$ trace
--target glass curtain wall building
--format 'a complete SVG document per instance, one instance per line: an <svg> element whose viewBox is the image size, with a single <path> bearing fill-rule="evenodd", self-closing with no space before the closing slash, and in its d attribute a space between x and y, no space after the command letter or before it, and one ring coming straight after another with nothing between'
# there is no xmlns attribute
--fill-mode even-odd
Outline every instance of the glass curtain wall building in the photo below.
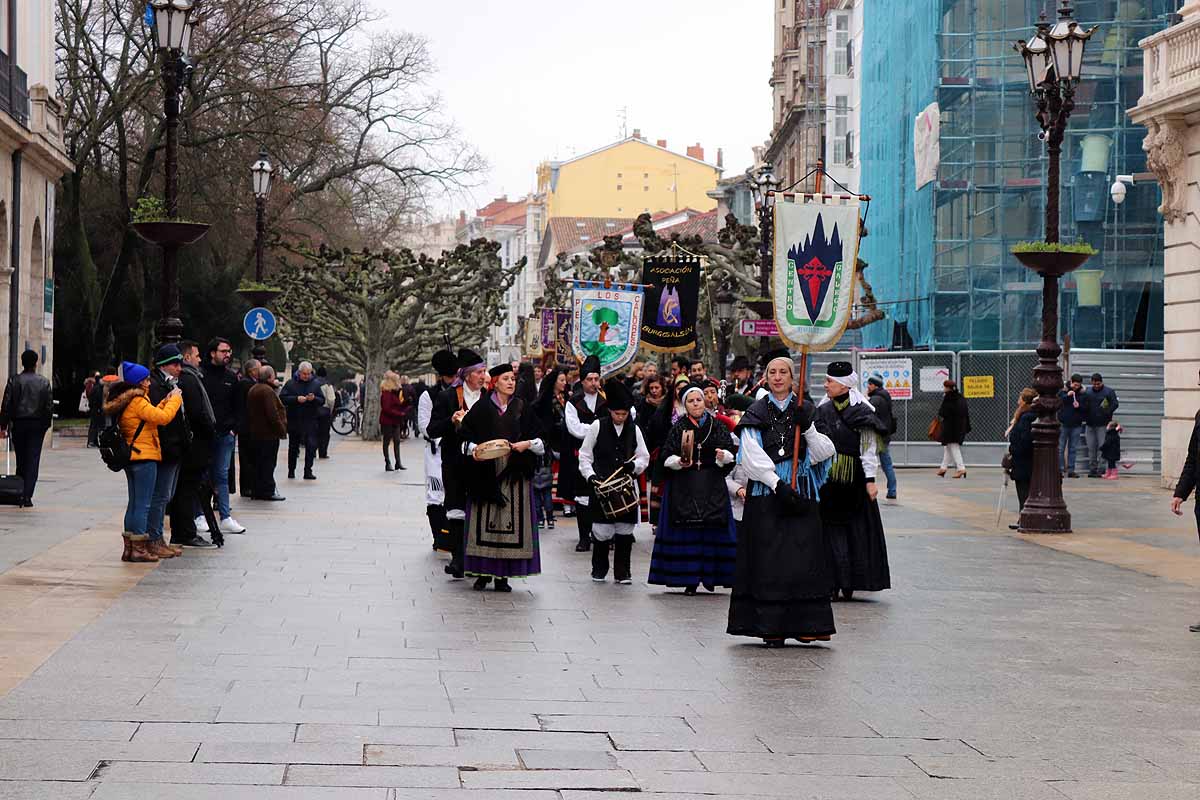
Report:
<svg viewBox="0 0 1200 800"><path fill-rule="evenodd" d="M1040 340L1041 280L1013 259L1008 250L1018 242L1043 239L1046 159L1023 63L1011 43L1027 37L1042 10L1052 22L1057 3L1045 0L881 0L870 5L864 22L862 112L863 191L873 196L861 257L871 264L868 274L888 319L864 329L864 346L983 350L1031 348ZM1082 25L1100 27L1087 47L1084 72L1062 150L1061 241L1085 240L1101 252L1062 285L1060 301L1061 331L1076 347L1161 348L1163 336L1163 248L1158 186L1147 173L1142 143L1146 129L1131 123L1124 112L1136 104L1142 91L1142 38L1164 28L1177 0L1076 0L1074 16ZM919 189L914 143L935 142L941 151L934 178ZM1110 201L1109 188L1118 173L1140 176L1121 206ZM922 115L923 137L914 128L918 115L936 103L935 113Z"/></svg>

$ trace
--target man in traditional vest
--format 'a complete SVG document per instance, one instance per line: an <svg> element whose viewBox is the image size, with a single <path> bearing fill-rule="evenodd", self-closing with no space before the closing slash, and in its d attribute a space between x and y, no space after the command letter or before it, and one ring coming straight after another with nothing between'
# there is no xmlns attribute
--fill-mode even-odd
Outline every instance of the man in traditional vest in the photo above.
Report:
<svg viewBox="0 0 1200 800"><path fill-rule="evenodd" d="M573 498L576 504L579 539L576 549L577 553L591 550L593 517L590 507L590 483L580 472L578 453L592 423L610 416L604 399L600 394L601 376L601 366L598 357L590 356L583 363L580 370L580 391L569 400L565 408L565 420L567 431L567 441L560 462L560 477L559 496ZM566 475L566 487L562 484Z"/></svg>
<svg viewBox="0 0 1200 800"><path fill-rule="evenodd" d="M453 552L446 522L445 499L442 472L442 454L440 441L430 435L428 431L436 398L453 383L457 376L458 364L456 356L449 350L441 350L433 354L432 365L439 379L423 393L418 400L417 419L418 434L425 441L424 458L427 514L433 538L433 549Z"/></svg>
<svg viewBox="0 0 1200 800"><path fill-rule="evenodd" d="M463 452L463 443L458 430L461 420L480 397L487 377L486 362L475 352L465 349L459 351L457 362L459 368L455 381L436 398L427 430L428 436L441 440L442 472L446 518L446 534L451 546L452 559L444 570L455 579L462 579L464 569L466 489L464 481L467 457Z"/></svg>
<svg viewBox="0 0 1200 800"><path fill-rule="evenodd" d="M595 496L594 486L620 471L634 479L649 466L650 456L640 429L631 421L632 394L620 379L610 379L606 385L606 401L608 414L591 423L581 446L579 457L581 475L594 487L589 512L592 520L592 579L597 582L605 582L609 569L609 547L614 548L613 567L614 580L621 585L631 585L631 553L634 542L634 529L639 519L640 507L636 504L626 512L616 515L607 514Z"/></svg>

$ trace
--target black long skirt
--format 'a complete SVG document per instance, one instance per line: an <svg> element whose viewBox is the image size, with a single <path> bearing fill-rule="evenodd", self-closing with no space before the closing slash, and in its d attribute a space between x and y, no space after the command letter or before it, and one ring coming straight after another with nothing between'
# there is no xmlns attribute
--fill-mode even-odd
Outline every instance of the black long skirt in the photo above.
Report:
<svg viewBox="0 0 1200 800"><path fill-rule="evenodd" d="M858 478L853 484L843 485L828 483L822 489L821 514L826 538L829 548L829 560L836 588L841 590L864 591L882 591L890 588L890 573L884 531L878 503L869 499L864 478Z"/></svg>
<svg viewBox="0 0 1200 800"><path fill-rule="evenodd" d="M774 494L747 498L742 524L738 530L737 561L727 629L728 634L768 639L822 637L836 633L830 597L834 585L817 502L808 503L804 514L786 512Z"/></svg>

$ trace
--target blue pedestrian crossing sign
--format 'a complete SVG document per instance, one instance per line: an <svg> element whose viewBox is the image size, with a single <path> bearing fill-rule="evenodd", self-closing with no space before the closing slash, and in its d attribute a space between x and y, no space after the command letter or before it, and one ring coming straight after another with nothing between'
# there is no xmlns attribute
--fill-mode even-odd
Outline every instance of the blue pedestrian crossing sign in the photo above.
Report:
<svg viewBox="0 0 1200 800"><path fill-rule="evenodd" d="M244 331L250 338L261 341L270 338L276 330L276 319L270 310L262 307L251 308L244 318Z"/></svg>

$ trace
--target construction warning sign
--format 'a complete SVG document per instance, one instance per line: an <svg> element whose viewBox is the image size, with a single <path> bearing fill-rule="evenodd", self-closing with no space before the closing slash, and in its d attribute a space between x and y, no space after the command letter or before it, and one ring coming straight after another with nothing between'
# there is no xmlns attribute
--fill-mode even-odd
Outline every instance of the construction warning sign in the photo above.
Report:
<svg viewBox="0 0 1200 800"><path fill-rule="evenodd" d="M972 399L994 398L994 376L990 375L984 375L982 376L964 376L962 379L962 394L965 398Z"/></svg>

